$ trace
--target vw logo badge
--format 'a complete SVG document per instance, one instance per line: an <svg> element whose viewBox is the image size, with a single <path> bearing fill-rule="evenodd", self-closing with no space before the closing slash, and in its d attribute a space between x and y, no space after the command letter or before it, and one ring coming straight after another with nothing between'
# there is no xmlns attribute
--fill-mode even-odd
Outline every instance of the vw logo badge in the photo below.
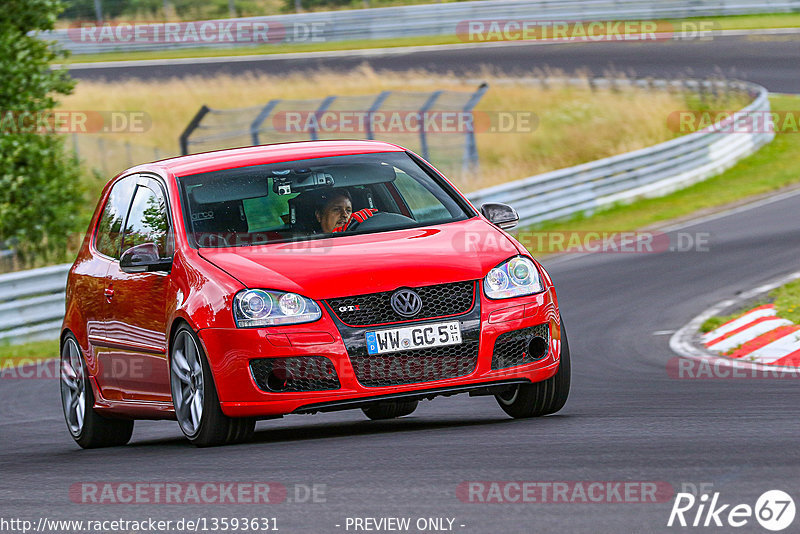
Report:
<svg viewBox="0 0 800 534"><path fill-rule="evenodd" d="M401 316L406 317L412 317L417 314L418 314L422 307L422 301L419 295L414 291L410 289L401 289L394 292L391 298L391 306L394 311Z"/></svg>

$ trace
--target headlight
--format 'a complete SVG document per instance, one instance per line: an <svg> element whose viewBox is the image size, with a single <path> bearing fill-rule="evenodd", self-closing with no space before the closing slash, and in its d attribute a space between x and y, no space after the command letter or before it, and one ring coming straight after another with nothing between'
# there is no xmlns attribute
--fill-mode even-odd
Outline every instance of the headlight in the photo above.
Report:
<svg viewBox="0 0 800 534"><path fill-rule="evenodd" d="M234 298L233 307L234 318L237 326L241 328L248 327L260 327L304 323L318 320L321 316L321 309L314 301L296 294L272 290L250 289L239 292Z"/></svg>
<svg viewBox="0 0 800 534"><path fill-rule="evenodd" d="M487 297L493 299L502 299L538 293L544 290L538 269L530 259L519 256L513 258L490 270L484 279L484 291Z"/></svg>

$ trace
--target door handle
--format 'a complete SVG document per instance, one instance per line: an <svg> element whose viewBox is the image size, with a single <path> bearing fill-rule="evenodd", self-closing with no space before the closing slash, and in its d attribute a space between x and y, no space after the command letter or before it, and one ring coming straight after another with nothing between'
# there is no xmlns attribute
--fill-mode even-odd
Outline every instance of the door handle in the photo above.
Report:
<svg viewBox="0 0 800 534"><path fill-rule="evenodd" d="M104 293L105 297L108 302L111 302L112 299L114 294L114 289L111 287L104 289Z"/></svg>

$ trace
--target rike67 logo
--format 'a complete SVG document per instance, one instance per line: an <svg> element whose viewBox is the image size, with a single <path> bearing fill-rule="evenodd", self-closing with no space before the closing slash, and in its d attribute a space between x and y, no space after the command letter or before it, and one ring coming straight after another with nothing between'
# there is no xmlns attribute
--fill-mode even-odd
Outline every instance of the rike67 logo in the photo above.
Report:
<svg viewBox="0 0 800 534"><path fill-rule="evenodd" d="M782 531L791 525L795 517L796 510L794 501L790 495L780 490L771 490L762 494L756 501L754 506L742 503L734 505L720 502L720 492L714 492L711 496L704 494L698 498L691 493L677 493L668 521L667 526L696 527L724 526L738 528L750 524L753 519L762 527L771 531Z"/></svg>

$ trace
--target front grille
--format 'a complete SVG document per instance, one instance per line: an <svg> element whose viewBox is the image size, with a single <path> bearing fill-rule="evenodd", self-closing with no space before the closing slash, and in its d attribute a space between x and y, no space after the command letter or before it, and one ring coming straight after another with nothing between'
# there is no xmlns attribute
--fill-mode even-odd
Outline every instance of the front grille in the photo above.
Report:
<svg viewBox="0 0 800 534"><path fill-rule="evenodd" d="M341 388L334 365L331 360L322 356L299 356L295 357L268 358L251 360L250 365L252 374L256 383L260 389L269 392L297 392L335 390Z"/></svg>
<svg viewBox="0 0 800 534"><path fill-rule="evenodd" d="M542 337L549 344L549 332L548 323L544 323L536 326L508 332L501 334L496 340L493 352L491 369L495 370L522 365L534 362L541 358L534 359L527 351L528 344L530 343L531 339L537 336Z"/></svg>
<svg viewBox="0 0 800 534"><path fill-rule="evenodd" d="M346 324L352 326L364 326L429 318L456 315L466 313L472 308L475 294L475 281L470 281L413 288L419 295L422 301L422 308L418 314L412 318L404 317L394 312L391 306L391 297L394 291L376 293L331 299L326 302L339 319Z"/></svg>
<svg viewBox="0 0 800 534"><path fill-rule="evenodd" d="M379 387L417 383L464 376L473 372L477 364L479 344L477 340L470 340L457 345L402 351L379 355L369 355L365 353L351 354L350 358L358 382L366 387Z"/></svg>

